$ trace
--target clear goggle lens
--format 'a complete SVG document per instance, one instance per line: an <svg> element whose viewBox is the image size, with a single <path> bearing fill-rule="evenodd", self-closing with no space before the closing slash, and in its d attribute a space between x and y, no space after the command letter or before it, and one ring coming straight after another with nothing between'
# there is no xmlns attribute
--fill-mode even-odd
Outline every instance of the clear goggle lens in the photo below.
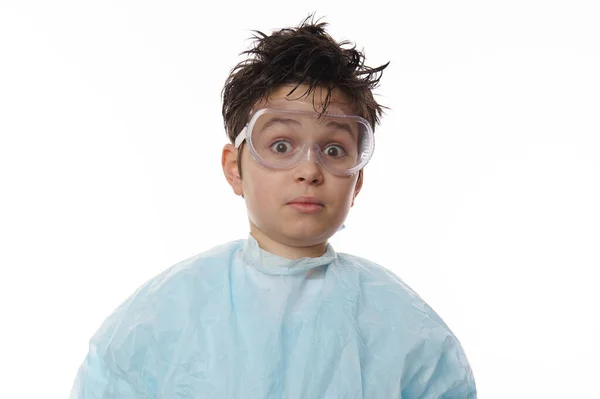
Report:
<svg viewBox="0 0 600 399"><path fill-rule="evenodd" d="M365 166L372 156L374 149L374 138L372 130L368 122L359 116L346 115L319 114L314 112L267 109L262 109L255 113L246 127L236 139L236 148L246 139L253 157L264 166L275 169L290 169L307 159L320 163L331 172L338 175L352 175Z"/></svg>

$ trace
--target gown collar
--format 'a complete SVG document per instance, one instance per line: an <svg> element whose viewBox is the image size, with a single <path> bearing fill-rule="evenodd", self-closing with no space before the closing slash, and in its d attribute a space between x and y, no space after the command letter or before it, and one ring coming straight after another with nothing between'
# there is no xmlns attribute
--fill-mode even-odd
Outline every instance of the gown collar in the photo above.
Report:
<svg viewBox="0 0 600 399"><path fill-rule="evenodd" d="M271 253L261 248L255 238L249 233L247 240L244 241L242 249L243 256L247 265L263 273L273 275L291 275L303 273L311 269L330 264L337 256L331 245L327 243L325 253L318 257L307 257L295 260L291 260Z"/></svg>

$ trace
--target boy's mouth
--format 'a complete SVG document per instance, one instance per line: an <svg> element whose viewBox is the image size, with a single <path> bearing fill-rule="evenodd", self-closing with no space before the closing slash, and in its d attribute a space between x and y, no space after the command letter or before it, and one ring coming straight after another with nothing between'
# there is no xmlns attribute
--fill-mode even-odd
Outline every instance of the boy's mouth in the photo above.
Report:
<svg viewBox="0 0 600 399"><path fill-rule="evenodd" d="M308 204L324 206L324 205L317 197L307 196L302 196L294 199L287 203L290 204Z"/></svg>
<svg viewBox="0 0 600 399"><path fill-rule="evenodd" d="M324 208L324 204L316 197L302 196L303 197L298 197L288 202L288 205L299 211L303 213L318 213Z"/></svg>

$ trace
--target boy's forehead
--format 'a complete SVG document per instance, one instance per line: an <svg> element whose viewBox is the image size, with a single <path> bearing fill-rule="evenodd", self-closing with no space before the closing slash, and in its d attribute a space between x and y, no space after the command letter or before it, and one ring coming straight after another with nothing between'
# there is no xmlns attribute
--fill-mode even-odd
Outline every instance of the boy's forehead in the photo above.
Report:
<svg viewBox="0 0 600 399"><path fill-rule="evenodd" d="M295 85L285 85L270 90L268 97L259 101L253 108L253 110L271 107L282 109L300 110L320 112L327 96L327 89L318 86L314 90L307 94L308 90L308 85L301 85L297 87L292 94L288 94L294 89ZM338 89L334 89L327 105L327 113L340 114L354 114L354 104L349 100L347 96Z"/></svg>

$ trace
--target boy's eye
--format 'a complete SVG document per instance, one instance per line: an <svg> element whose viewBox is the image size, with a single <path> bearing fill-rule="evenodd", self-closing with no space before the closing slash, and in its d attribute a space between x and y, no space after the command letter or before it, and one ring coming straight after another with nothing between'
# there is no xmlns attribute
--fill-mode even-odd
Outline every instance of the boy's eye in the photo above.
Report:
<svg viewBox="0 0 600 399"><path fill-rule="evenodd" d="M291 145L288 141L283 140L279 140L272 144L270 148L275 152L277 153L284 154L292 150Z"/></svg>
<svg viewBox="0 0 600 399"><path fill-rule="evenodd" d="M346 155L346 153L343 147L339 145L330 145L326 147L325 148L323 152L323 153L328 156L333 157L341 157L345 155Z"/></svg>

